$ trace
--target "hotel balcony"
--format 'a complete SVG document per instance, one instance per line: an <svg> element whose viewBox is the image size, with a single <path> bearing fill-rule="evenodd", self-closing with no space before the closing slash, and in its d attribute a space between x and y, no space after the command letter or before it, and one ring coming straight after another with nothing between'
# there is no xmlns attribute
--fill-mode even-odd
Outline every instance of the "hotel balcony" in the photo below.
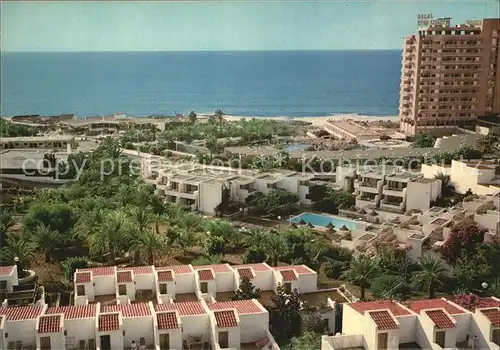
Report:
<svg viewBox="0 0 500 350"><path fill-rule="evenodd" d="M364 192L376 194L382 193L381 192L383 185L384 180L373 178L366 178L354 185L357 187L360 192Z"/></svg>
<svg viewBox="0 0 500 350"><path fill-rule="evenodd" d="M393 186L389 186L389 184L387 184L383 186L383 195L386 195L400 197L405 198L406 196L406 188L404 188Z"/></svg>
<svg viewBox="0 0 500 350"><path fill-rule="evenodd" d="M390 196L385 196L385 197L380 203L380 208L389 211L395 212L399 212L401 213L405 211L405 203L403 199L401 198L400 202L394 198L387 198Z"/></svg>

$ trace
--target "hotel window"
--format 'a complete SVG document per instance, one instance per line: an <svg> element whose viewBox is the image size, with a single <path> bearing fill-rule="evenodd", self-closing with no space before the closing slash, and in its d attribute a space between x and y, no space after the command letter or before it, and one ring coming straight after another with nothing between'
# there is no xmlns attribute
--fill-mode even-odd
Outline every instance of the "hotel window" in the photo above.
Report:
<svg viewBox="0 0 500 350"><path fill-rule="evenodd" d="M160 294L164 295L168 294L168 292L167 283L162 283L159 285L160 289Z"/></svg>
<svg viewBox="0 0 500 350"><path fill-rule="evenodd" d="M495 344L500 346L500 328L496 329L494 329L492 333L492 342Z"/></svg>
<svg viewBox="0 0 500 350"><path fill-rule="evenodd" d="M85 295L85 286L83 285L77 285L77 296L80 296Z"/></svg>
<svg viewBox="0 0 500 350"><path fill-rule="evenodd" d="M118 294L120 295L124 295L128 294L126 292L126 285L124 284L120 284L118 287Z"/></svg>

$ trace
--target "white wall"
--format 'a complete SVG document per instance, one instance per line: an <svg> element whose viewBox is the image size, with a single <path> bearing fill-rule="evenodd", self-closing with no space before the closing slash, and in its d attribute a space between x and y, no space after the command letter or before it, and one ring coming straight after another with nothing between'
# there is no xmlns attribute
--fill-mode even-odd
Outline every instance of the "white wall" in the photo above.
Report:
<svg viewBox="0 0 500 350"><path fill-rule="evenodd" d="M415 315L408 315L406 316L398 316L397 319L399 323L399 342L404 343L415 342L416 338L416 334L417 316Z"/></svg>
<svg viewBox="0 0 500 350"><path fill-rule="evenodd" d="M36 333L37 337L36 338L36 345L38 349L41 348L40 342L40 338L46 337L50 337L50 342L52 350L53 349L65 349L66 347L64 332L53 332L51 333Z"/></svg>
<svg viewBox="0 0 500 350"><path fill-rule="evenodd" d="M155 289L155 280L154 275L153 273L150 273L146 274L134 274L135 288L137 290L150 290L154 291Z"/></svg>
<svg viewBox="0 0 500 350"><path fill-rule="evenodd" d="M235 278L233 271L229 271L227 272L219 273L215 273L215 277L216 289L217 292L224 292L235 291L236 287Z"/></svg>
<svg viewBox="0 0 500 350"><path fill-rule="evenodd" d="M169 334L170 348L173 349L182 349L182 335L181 328L176 329L160 330L155 329L155 342L157 345L157 349L159 349L160 341L160 334L164 334L167 333Z"/></svg>
<svg viewBox="0 0 500 350"><path fill-rule="evenodd" d="M210 183L204 182L200 183L198 193L199 191L199 200L198 204L199 208L198 208L201 212L209 214L214 214L214 208L221 203L222 199L222 185L219 183Z"/></svg>
<svg viewBox="0 0 500 350"><path fill-rule="evenodd" d="M36 345L36 335L35 331L37 318L34 319L18 321L5 321L4 334L7 333L6 343L20 341L24 344Z"/></svg>
<svg viewBox="0 0 500 350"><path fill-rule="evenodd" d="M110 335L110 339L111 349L123 349L125 345L126 346L130 346L130 344L125 344L123 340L122 329L121 327L120 330L111 332L101 332L97 331L96 334L96 344L99 348L101 347L100 342L100 336L103 335Z"/></svg>
<svg viewBox="0 0 500 350"><path fill-rule="evenodd" d="M175 276L176 286L175 290L176 294L190 293L194 293L197 289L195 281L195 273L197 272L192 271L194 272L182 274L176 274Z"/></svg>
<svg viewBox="0 0 500 350"><path fill-rule="evenodd" d="M203 336L203 341L209 341L210 337L210 320L208 314L203 315L181 316L182 328L183 329L182 334L182 340L188 340L189 336L190 335L194 336L201 335Z"/></svg>
<svg viewBox="0 0 500 350"><path fill-rule="evenodd" d="M274 283L273 272L272 270L269 270L265 271L254 271L255 275L254 279L252 279L252 283L255 287L260 288L261 291L269 291L274 289ZM239 279L239 275L237 275L238 280Z"/></svg>
<svg viewBox="0 0 500 350"><path fill-rule="evenodd" d="M154 336L153 331L154 327L153 322L153 316L146 316L148 317L143 317L123 318L123 330L125 331L124 342L125 346L129 346L133 339L138 345L141 337L145 338L147 344L149 345L154 344Z"/></svg>
<svg viewBox="0 0 500 350"><path fill-rule="evenodd" d="M245 314L239 315L240 322L241 336L241 343L248 343L255 342L265 337L269 322L269 314L266 312L256 314Z"/></svg>
<svg viewBox="0 0 500 350"><path fill-rule="evenodd" d="M311 274L313 273L309 274L302 274L298 275L299 287L299 293L301 294L306 293L313 292L317 290L317 274Z"/></svg>
<svg viewBox="0 0 500 350"><path fill-rule="evenodd" d="M219 341L219 332L223 332L227 331L228 333L228 349L236 349L240 348L240 327L222 328L220 328L216 326L215 329L215 337L217 344Z"/></svg>
<svg viewBox="0 0 500 350"><path fill-rule="evenodd" d="M95 296L116 294L115 293L115 275L108 275L104 276L94 276L94 284L95 282L94 292ZM88 298L91 302L93 299Z"/></svg>
<svg viewBox="0 0 500 350"><path fill-rule="evenodd" d="M489 211L485 214L479 214L475 213L474 216L474 221L479 224L487 228L488 229L497 233L500 232L500 212L496 211Z"/></svg>
<svg viewBox="0 0 500 350"><path fill-rule="evenodd" d="M74 344L77 345L80 340L85 340L87 343L89 339L95 339L95 327L96 323L95 316L91 318L79 319L65 319L64 324L64 328L67 333L67 337L72 337L75 339Z"/></svg>
<svg viewBox="0 0 500 350"><path fill-rule="evenodd" d="M7 290L8 292L12 292L13 290L13 286L17 286L19 284L18 281L17 266L13 266L13 270L11 275L2 276L0 277L0 281L6 281L7 285Z"/></svg>
<svg viewBox="0 0 500 350"><path fill-rule="evenodd" d="M472 318L472 314L468 313L464 314L454 315L451 316L456 320L456 341L459 342L465 341L470 328Z"/></svg>
<svg viewBox="0 0 500 350"><path fill-rule="evenodd" d="M436 197L432 198L437 194L433 193L433 188L430 184L426 183L414 182L409 182L408 184L406 196L406 210L418 209L423 210L429 209L431 200L435 199Z"/></svg>

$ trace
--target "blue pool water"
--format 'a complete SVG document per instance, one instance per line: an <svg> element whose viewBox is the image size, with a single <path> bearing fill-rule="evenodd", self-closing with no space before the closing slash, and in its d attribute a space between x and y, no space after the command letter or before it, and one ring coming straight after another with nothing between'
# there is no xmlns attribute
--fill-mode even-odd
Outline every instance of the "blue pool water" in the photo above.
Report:
<svg viewBox="0 0 500 350"><path fill-rule="evenodd" d="M291 144L285 147L284 146L284 150L288 152L293 151L305 150L306 149L311 146L308 144Z"/></svg>
<svg viewBox="0 0 500 350"><path fill-rule="evenodd" d="M330 222L334 225L335 229L338 229L344 225L349 229L352 230L356 228L356 223L351 220L339 218L334 216L317 214L309 213L305 212L290 219L291 222L297 223L303 220L307 223L310 223L316 226L322 226L326 227Z"/></svg>

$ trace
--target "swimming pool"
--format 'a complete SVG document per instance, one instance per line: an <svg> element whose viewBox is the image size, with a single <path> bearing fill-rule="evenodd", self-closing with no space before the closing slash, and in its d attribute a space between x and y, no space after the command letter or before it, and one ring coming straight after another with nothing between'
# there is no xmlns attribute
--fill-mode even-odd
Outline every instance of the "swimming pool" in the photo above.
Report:
<svg viewBox="0 0 500 350"><path fill-rule="evenodd" d="M284 150L288 152L293 151L297 151L304 150L311 146L310 144L303 144L297 143L295 144L291 144L284 147Z"/></svg>
<svg viewBox="0 0 500 350"><path fill-rule="evenodd" d="M303 220L307 223L310 223L316 226L322 226L326 227L330 222L333 224L336 229L338 229L344 225L349 229L352 230L356 228L356 222L351 220L329 215L308 213L309 212L305 212L301 214L294 217L289 220L292 222L297 223Z"/></svg>

